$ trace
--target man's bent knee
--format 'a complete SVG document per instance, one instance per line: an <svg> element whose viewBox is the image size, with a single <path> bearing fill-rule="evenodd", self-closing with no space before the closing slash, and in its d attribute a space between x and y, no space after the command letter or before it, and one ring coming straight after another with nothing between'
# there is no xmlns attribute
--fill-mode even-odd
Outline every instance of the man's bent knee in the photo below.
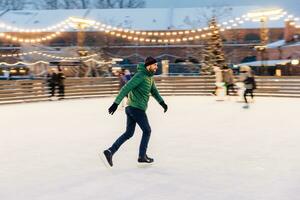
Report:
<svg viewBox="0 0 300 200"><path fill-rule="evenodd" d="M125 132L124 135L126 139L130 139L134 134L134 131L129 131L131 132Z"/></svg>

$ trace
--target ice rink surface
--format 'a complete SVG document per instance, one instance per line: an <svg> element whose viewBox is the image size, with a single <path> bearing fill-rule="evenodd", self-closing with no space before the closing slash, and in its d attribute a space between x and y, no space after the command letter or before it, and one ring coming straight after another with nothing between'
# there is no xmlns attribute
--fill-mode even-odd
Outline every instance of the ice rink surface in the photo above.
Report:
<svg viewBox="0 0 300 200"><path fill-rule="evenodd" d="M125 117L124 110L120 109L112 116L106 113L114 98L72 100L49 102L16 104L0 106L1 131L0 136L0 200L7 200L298 200L300 195L300 112L299 99L279 98L259 98L247 109L242 108L243 104L236 102L232 99L221 102L215 101L214 97L191 97L165 97L170 110L164 114L161 107L152 98L147 111L152 129L152 134L149 145L148 154L155 159L155 164L145 168L138 167L136 162L141 134L141 130L137 128L134 137L122 146L114 157L114 168L107 169L96 154L111 145L125 129Z"/></svg>

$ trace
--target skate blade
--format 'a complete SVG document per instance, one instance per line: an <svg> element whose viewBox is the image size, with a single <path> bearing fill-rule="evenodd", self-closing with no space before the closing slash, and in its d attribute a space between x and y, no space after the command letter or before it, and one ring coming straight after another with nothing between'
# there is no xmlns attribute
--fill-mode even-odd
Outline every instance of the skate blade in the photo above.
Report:
<svg viewBox="0 0 300 200"><path fill-rule="evenodd" d="M153 166L155 164L153 163L138 163L137 166L139 168L148 168Z"/></svg>
<svg viewBox="0 0 300 200"><path fill-rule="evenodd" d="M98 153L98 155L100 159L103 163L105 167L109 169L112 168L107 161L105 155L102 153Z"/></svg>

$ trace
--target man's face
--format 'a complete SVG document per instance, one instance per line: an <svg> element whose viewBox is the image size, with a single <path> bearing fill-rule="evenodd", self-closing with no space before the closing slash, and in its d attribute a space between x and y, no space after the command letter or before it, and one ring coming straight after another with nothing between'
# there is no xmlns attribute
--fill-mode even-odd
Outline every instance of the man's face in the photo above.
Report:
<svg viewBox="0 0 300 200"><path fill-rule="evenodd" d="M155 73L158 67L156 62L155 64L154 62L154 64L147 66L147 70L153 73Z"/></svg>

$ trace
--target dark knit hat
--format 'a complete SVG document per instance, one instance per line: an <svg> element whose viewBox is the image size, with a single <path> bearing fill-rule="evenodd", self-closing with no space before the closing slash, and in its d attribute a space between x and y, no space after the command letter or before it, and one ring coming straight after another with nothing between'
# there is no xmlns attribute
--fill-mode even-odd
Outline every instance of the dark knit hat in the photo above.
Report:
<svg viewBox="0 0 300 200"><path fill-rule="evenodd" d="M146 58L145 61L145 65L144 63L145 67L153 64L157 63L157 60L154 58L150 56Z"/></svg>

